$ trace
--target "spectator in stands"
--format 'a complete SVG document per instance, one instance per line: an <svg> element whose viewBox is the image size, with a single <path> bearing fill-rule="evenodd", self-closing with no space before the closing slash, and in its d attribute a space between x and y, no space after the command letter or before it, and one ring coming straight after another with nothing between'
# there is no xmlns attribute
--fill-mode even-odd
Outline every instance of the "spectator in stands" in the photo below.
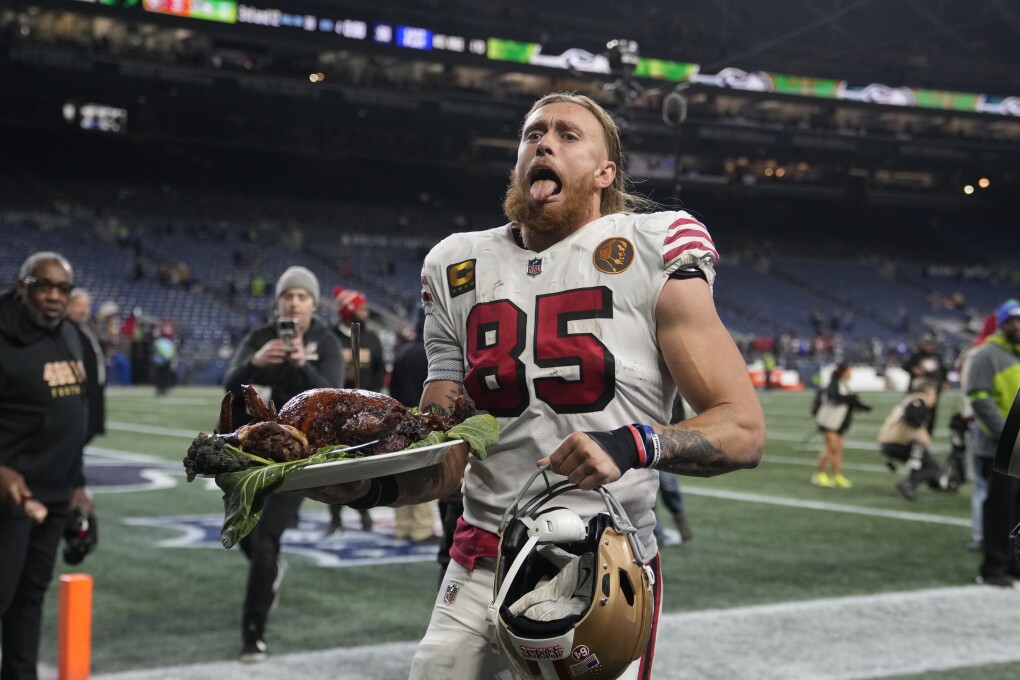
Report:
<svg viewBox="0 0 1020 680"><path fill-rule="evenodd" d="M344 364L339 344L329 328L314 316L320 297L319 282L313 273L304 267L294 266L284 271L276 283L276 314L279 320L249 332L242 341L230 363L224 384L233 396L232 419L235 428L249 421L242 395L242 384L249 384L268 392L277 409L298 394L309 389L327 387L341 387L344 383ZM281 536L287 528L296 526L302 497L286 494L273 494L267 498L259 524L239 543L250 563L242 623L243 645L239 659L243 662L258 662L266 657L265 631L269 613L277 597L286 566L280 555Z"/></svg>
<svg viewBox="0 0 1020 680"><path fill-rule="evenodd" d="M840 363L835 366L827 386L821 393L815 416L815 421L824 438L824 447L819 456L818 468L811 478L811 483L817 486L828 488L834 487L851 488L852 482L842 474L842 468L844 437L851 424L853 411L870 411L871 407L861 402L858 396L850 390L849 383L852 371L848 363Z"/></svg>
<svg viewBox="0 0 1020 680"><path fill-rule="evenodd" d="M904 333L909 332L911 325L909 313L903 305L898 308L895 320L895 328L897 332Z"/></svg>
<svg viewBox="0 0 1020 680"><path fill-rule="evenodd" d="M938 399L947 384L948 371L944 361L936 349L935 335L930 332L925 332L919 338L915 349L902 364L902 368L910 374L910 382L908 386L908 392L917 391L917 383L921 380L932 381L937 387L936 401L932 406L929 420L926 426L929 434L933 434L937 415Z"/></svg>
<svg viewBox="0 0 1020 680"><path fill-rule="evenodd" d="M813 334L817 336L822 334L824 331L824 321L822 315L817 309L812 309L809 315L809 320L813 330Z"/></svg>
<svg viewBox="0 0 1020 680"><path fill-rule="evenodd" d="M263 297L266 293L267 284L265 278L260 274L256 272L251 275L249 286L251 295L255 297Z"/></svg>
<svg viewBox="0 0 1020 680"><path fill-rule="evenodd" d="M85 488L82 453L88 426L87 382L82 344L73 324L65 320L74 278L73 266L59 253L44 251L29 256L21 266L15 290L0 295L0 411L3 423L0 427L0 628L3 634L0 649L0 676L5 680L36 680L44 595L52 578L58 548L72 508L83 504L91 515L95 508Z"/></svg>
<svg viewBox="0 0 1020 680"><path fill-rule="evenodd" d="M390 395L406 406L418 406L423 392L428 366L423 337L424 323L424 314L420 314L412 339L399 348L395 356L389 384ZM394 509L395 517L395 538L409 540L415 543L430 541L435 538L434 524L435 526L434 504L430 502L401 506Z"/></svg>
<svg viewBox="0 0 1020 680"><path fill-rule="evenodd" d="M989 459L993 457L1005 424L1005 418L1020 387L1020 301L1010 300L1000 306L996 314L997 331L976 351L971 360L964 390L970 400L978 427L975 432L975 448L981 456ZM977 579L979 583L1011 588L1015 580L1020 579L1020 567L1011 548L1009 534L1020 520L1020 479L992 470L989 475L987 493L982 510L983 533L982 540L983 559Z"/></svg>
<svg viewBox="0 0 1020 680"><path fill-rule="evenodd" d="M895 485L896 490L906 499L912 501L917 499L916 489L920 484L934 482L939 475L939 466L930 453L931 437L928 427L938 395L938 388L935 382L925 379L921 379L914 382L914 390L896 405L885 419L878 435L881 451L891 468L895 469L897 463L905 464L909 475Z"/></svg>
<svg viewBox="0 0 1020 680"><path fill-rule="evenodd" d="M378 392L383 389L386 375L386 370L381 339L378 334L366 325L370 315L367 297L360 291L335 286L333 292L338 321L332 328L340 343L345 363L346 387L363 389ZM342 505L330 505L331 519L327 535L343 530L342 513ZM359 371L355 371L353 352L352 328L354 323L359 323ZM373 521L367 509L358 510L363 531L372 531Z"/></svg>
<svg viewBox="0 0 1020 680"><path fill-rule="evenodd" d="M92 321L92 301L89 292L83 288L75 288L71 291L67 315L79 333L83 349L84 364L87 378L88 410L89 419L86 439L86 443L96 435L105 433L105 389L107 382L107 367L105 353Z"/></svg>

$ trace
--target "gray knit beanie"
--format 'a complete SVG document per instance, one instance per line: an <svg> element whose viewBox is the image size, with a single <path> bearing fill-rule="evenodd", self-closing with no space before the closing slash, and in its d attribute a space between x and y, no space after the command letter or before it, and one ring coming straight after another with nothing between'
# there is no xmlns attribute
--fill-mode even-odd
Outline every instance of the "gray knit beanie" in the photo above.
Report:
<svg viewBox="0 0 1020 680"><path fill-rule="evenodd" d="M319 283L315 275L307 268L300 266L292 266L285 270L278 280L276 286L276 294L277 300L287 289L296 287L307 290L313 298L317 307L320 299L320 290Z"/></svg>

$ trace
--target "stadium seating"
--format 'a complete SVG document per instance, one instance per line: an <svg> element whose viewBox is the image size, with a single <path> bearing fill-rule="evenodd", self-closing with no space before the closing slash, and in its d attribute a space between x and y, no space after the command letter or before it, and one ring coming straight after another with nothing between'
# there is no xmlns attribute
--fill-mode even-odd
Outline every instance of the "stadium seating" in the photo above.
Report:
<svg viewBox="0 0 1020 680"><path fill-rule="evenodd" d="M397 333L418 307L421 262L429 247L451 231L493 227L501 222L500 216L455 213L422 200L419 205L384 205L371 202L332 204L284 199L170 192L141 183L127 191L109 183L74 180L39 190L10 176L0 175L6 196L15 197L0 215L5 238L0 248L0 279L11 285L22 259L35 250L59 250L75 264L79 284L91 290L96 307L113 302L121 317L134 314L148 321L174 320L181 351L180 380L200 384L220 382L231 351L247 329L271 316L274 281L285 268L296 263L308 267L319 277L325 298L318 313L328 322L336 318L328 297L335 285L361 289ZM953 345L964 344L974 320L996 306L1016 288L1008 265L953 265L955 252L926 261L894 260L848 244L810 239L810 223L799 224L778 210L773 236L792 254L770 255L772 247L760 243L760 234L729 227L743 220L718 221L728 228L713 230L727 255L718 263L715 296L721 319L746 348L754 337L766 336L807 348L816 332L812 311L821 316L822 332L838 332L841 351L865 361L874 358L874 342L903 351L923 328L934 327ZM784 347L789 362L805 375L816 362ZM261 296L252 291L252 277L262 276L265 288ZM725 216L725 206L705 201L706 209ZM179 281L181 265L188 281ZM968 262L996 261L971 257ZM98 210L102 203L116 207Z"/></svg>

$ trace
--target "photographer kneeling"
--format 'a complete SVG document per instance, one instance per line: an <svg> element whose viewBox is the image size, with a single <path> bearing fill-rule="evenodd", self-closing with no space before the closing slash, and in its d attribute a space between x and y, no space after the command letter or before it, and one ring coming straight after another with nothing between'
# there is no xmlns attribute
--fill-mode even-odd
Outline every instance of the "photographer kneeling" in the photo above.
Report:
<svg viewBox="0 0 1020 680"><path fill-rule="evenodd" d="M896 490L906 499L912 501L917 499L916 489L920 484L936 480L939 474L940 467L929 451L931 440L928 424L933 414L938 395L936 382L923 379L915 382L915 389L894 407L881 426L878 437L882 453L891 469L895 469L896 462L904 463L909 471L908 476L895 485Z"/></svg>

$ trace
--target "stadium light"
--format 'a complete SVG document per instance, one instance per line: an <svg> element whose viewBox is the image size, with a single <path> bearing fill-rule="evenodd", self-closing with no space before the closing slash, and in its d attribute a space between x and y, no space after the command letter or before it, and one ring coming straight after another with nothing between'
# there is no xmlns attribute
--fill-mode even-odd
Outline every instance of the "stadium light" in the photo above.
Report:
<svg viewBox="0 0 1020 680"><path fill-rule="evenodd" d="M978 186L983 189L990 187L990 181L987 177L983 177L978 180Z"/></svg>
<svg viewBox="0 0 1020 680"><path fill-rule="evenodd" d="M974 193L975 189L974 189L973 185L968 184L963 187L963 191L966 195L970 195Z"/></svg>

